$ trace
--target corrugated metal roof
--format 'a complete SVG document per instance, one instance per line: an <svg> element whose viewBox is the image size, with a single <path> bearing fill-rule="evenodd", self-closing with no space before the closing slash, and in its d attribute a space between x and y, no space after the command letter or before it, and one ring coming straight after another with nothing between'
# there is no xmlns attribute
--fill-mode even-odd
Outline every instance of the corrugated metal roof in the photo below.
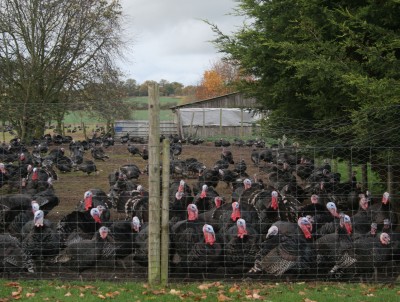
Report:
<svg viewBox="0 0 400 302"><path fill-rule="evenodd" d="M203 100L193 102L181 105L170 107L171 110L175 110L181 108L253 108L257 107L256 99L252 98L244 98L243 94L239 92L234 92L236 93L232 93Z"/></svg>

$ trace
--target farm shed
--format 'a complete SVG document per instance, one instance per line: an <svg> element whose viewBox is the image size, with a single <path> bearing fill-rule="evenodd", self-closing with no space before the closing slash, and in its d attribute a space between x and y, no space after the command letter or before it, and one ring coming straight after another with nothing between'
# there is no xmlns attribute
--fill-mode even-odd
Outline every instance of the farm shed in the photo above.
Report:
<svg viewBox="0 0 400 302"><path fill-rule="evenodd" d="M119 120L115 122L114 128L115 132L115 136L119 138L120 137L128 133L133 137L143 137L147 138L149 134L149 120ZM178 130L177 125L174 121L160 121L160 134L167 136L171 134L173 135L178 133L177 130Z"/></svg>
<svg viewBox="0 0 400 302"><path fill-rule="evenodd" d="M183 137L193 136L202 137L225 136L242 137L244 136L257 135L259 130L259 126L257 122L262 116L254 114L254 110L256 103L255 99L246 98L239 92L229 94L182 105L175 106L170 108L175 114L179 134Z"/></svg>

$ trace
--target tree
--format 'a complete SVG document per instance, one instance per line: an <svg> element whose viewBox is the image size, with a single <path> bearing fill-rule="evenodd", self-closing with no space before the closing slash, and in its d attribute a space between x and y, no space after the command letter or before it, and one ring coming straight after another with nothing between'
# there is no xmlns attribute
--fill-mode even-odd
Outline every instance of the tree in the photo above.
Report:
<svg viewBox="0 0 400 302"><path fill-rule="evenodd" d="M317 146L355 146L361 148L367 146L378 147L398 144L398 134L397 127L390 127L388 118L396 118L399 114L400 92L400 5L399 1L361 1L285 0L270 1L264 0L240 0L236 12L248 17L247 24L231 35L223 34L216 25L210 24L217 36L214 43L227 59L238 62L242 71L253 79L239 82L238 88L246 94L256 98L264 110L272 110L268 117L264 122L264 128L269 135L280 137L285 134L306 144ZM377 151L372 157L378 158L385 156L385 152ZM386 122L380 123L371 123L372 118ZM355 160L347 156L345 159Z"/></svg>
<svg viewBox="0 0 400 302"><path fill-rule="evenodd" d="M133 108L127 103L123 101L127 94L124 83L119 80L120 76L115 70L104 67L102 74L98 81L89 83L84 89L85 100L84 104L88 112L92 112L97 117L104 121L106 125L106 132L112 132L114 121L117 119L129 119Z"/></svg>
<svg viewBox="0 0 400 302"><path fill-rule="evenodd" d="M72 97L94 78L101 74L103 66L112 66L114 57L118 54L123 44L120 34L121 8L119 1L100 0L96 1L80 0L61 1L55 0L0 0L0 55L1 79L3 83L0 100L2 107L8 109L8 118L13 124L22 140L27 141L34 137L38 137L44 133L46 123L56 116L58 120L68 111L73 103Z"/></svg>
<svg viewBox="0 0 400 302"><path fill-rule="evenodd" d="M136 80L132 79L127 79L124 84L124 88L126 89L127 95L131 97L136 96L137 96L138 92L138 85Z"/></svg>
<svg viewBox="0 0 400 302"><path fill-rule="evenodd" d="M196 91L196 99L205 99L213 97L222 95L236 91L235 84L243 77L238 67L234 61L223 60L219 59L211 63L210 69L205 71Z"/></svg>
<svg viewBox="0 0 400 302"><path fill-rule="evenodd" d="M382 104L395 104L399 102L399 66L400 50L399 39L399 20L400 5L394 1L386 1L384 5L376 1L367 2L361 1L288 0L270 1L240 0L237 13L249 16L250 22L231 36L225 35L214 25L210 24L217 35L214 43L227 59L238 62L243 73L257 80L245 80L240 82L239 88L250 96L256 97L265 110L272 110L267 124L273 124L275 129L298 129L298 120L306 120L310 131L318 131L322 125L331 124L332 119L352 120L360 109L368 104L376 104L377 100ZM340 131L325 128L317 140L327 142L328 137L334 145L338 140L343 141ZM310 138L309 132L296 133L291 133L306 141ZM352 143L356 136L352 130L351 135L352 139L346 141ZM393 89L374 89L373 87L393 87ZM277 131L276 134L279 138L284 133Z"/></svg>
<svg viewBox="0 0 400 302"><path fill-rule="evenodd" d="M139 86L139 96L148 96L148 86L151 84L155 83L155 81L147 80Z"/></svg>

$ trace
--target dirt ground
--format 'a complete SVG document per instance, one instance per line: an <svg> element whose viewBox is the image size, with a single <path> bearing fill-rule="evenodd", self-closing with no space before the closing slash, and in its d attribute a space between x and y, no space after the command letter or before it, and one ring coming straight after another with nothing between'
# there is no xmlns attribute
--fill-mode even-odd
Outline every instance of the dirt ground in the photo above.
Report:
<svg viewBox="0 0 400 302"><path fill-rule="evenodd" d="M92 188L98 188L108 193L110 188L108 181L108 175L116 170L121 166L127 164L135 164L143 171L148 163L139 156L132 156L127 149L127 144L116 143L115 145L104 149L109 158L105 161L95 161L98 170L98 174L92 174L88 175L80 171L65 173L58 172L59 180L54 183L55 190L60 199L60 203L47 217L52 220L56 220L74 209L78 202L83 199L84 192ZM221 147L215 147L213 143L204 143L199 145L184 144L182 152L178 159L184 160L188 158L194 158L206 165L207 168L212 167L215 162L221 158ZM228 149L232 151L235 162L244 159L247 165L247 173L251 176L257 174L262 177L259 173L258 168L253 165L250 158L252 148L248 147L244 147L230 146ZM224 183L220 182L216 188L219 194L230 200L232 190ZM148 175L144 174L138 178L137 183L142 185L146 189L148 189ZM93 160L88 150L85 155L85 159ZM197 179L186 179L189 184L193 184ZM141 149L143 145L137 144L133 144ZM230 169L234 168L231 164Z"/></svg>

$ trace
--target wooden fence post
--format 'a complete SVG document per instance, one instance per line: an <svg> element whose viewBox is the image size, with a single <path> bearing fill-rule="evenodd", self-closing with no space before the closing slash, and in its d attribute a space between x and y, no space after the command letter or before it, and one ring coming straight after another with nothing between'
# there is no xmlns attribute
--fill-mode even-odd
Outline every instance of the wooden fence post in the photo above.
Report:
<svg viewBox="0 0 400 302"><path fill-rule="evenodd" d="M160 127L159 129L160 122L159 115L160 111L158 83L153 83L148 86L149 104L149 161L149 215L148 238L148 281L151 286L160 283L160 231Z"/></svg>
<svg viewBox="0 0 400 302"><path fill-rule="evenodd" d="M170 143L169 139L163 139L162 172L162 197L161 230L161 251L160 249L161 257L161 284L165 286L168 282L169 254L169 190L170 178L169 180L170 172Z"/></svg>

